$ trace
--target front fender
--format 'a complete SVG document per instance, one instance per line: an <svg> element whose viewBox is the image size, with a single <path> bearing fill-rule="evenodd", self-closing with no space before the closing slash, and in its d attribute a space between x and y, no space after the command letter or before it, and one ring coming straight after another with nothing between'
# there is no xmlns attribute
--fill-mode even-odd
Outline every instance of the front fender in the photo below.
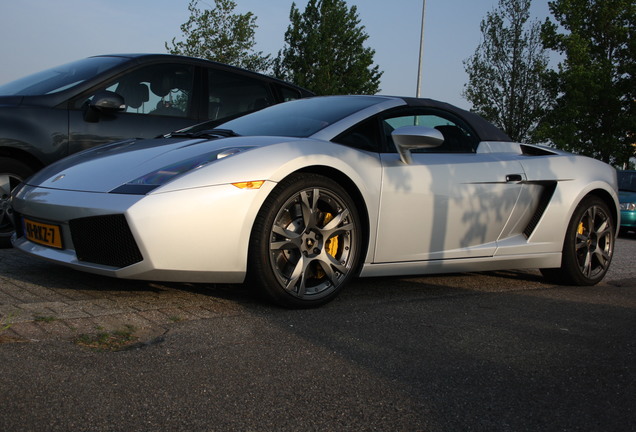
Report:
<svg viewBox="0 0 636 432"><path fill-rule="evenodd" d="M378 221L380 192L382 183L382 171L379 154L370 152L365 152L329 142L305 139L291 141L258 147L227 157L195 171L159 189L156 193L177 189L202 187L202 185L221 185L247 181L264 180L268 183L276 184L295 172L303 170L317 172L337 171L340 177L345 176L356 187L363 202L365 212L368 216L369 238L369 251L373 248Z"/></svg>

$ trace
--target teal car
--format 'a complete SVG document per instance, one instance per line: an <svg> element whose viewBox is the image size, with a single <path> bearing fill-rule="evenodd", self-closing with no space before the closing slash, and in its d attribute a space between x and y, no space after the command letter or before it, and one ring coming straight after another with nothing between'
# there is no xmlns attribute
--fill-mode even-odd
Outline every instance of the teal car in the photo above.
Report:
<svg viewBox="0 0 636 432"><path fill-rule="evenodd" d="M623 235L629 231L636 231L636 171L632 170L627 170L625 171L618 171L617 176L618 174L619 197L621 214L620 230Z"/></svg>

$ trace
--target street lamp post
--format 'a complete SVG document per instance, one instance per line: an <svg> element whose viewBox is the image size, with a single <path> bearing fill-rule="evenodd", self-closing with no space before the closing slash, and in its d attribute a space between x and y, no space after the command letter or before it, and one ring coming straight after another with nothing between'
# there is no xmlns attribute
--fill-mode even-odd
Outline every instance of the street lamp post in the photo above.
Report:
<svg viewBox="0 0 636 432"><path fill-rule="evenodd" d="M426 0L423 0L422 11L421 31L420 44L419 60L418 67L418 71L417 86L416 95L418 98L421 97L422 72L423 55L424 47L424 34L425 14Z"/></svg>

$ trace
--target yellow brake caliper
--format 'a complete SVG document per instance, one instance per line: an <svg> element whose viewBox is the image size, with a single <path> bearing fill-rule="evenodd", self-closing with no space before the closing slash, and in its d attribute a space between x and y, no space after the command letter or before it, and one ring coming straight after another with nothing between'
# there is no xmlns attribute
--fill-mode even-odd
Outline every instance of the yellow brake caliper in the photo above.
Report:
<svg viewBox="0 0 636 432"><path fill-rule="evenodd" d="M329 255L335 258L338 250L338 237L336 236L329 239L325 244L325 249ZM333 218L333 213L325 213L323 219L323 227L329 223ZM316 277L320 279L326 275L320 266L316 270Z"/></svg>
<svg viewBox="0 0 636 432"><path fill-rule="evenodd" d="M328 254L335 258L338 250L338 236L329 239L325 244L325 248ZM329 213L325 213L323 221L323 226L327 225L333 218L333 214Z"/></svg>

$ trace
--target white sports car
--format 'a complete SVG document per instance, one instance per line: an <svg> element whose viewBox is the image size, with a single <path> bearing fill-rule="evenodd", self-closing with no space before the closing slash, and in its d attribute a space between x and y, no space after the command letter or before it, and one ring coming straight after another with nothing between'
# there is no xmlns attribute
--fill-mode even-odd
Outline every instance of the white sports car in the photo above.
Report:
<svg viewBox="0 0 636 432"><path fill-rule="evenodd" d="M334 298L352 276L381 276L506 269L540 268L547 277L571 284L594 285L604 277L610 265L620 216L615 169L599 161L543 147L512 142L505 134L476 115L434 100L375 96L333 96L298 100L270 107L211 129L203 124L154 140L130 140L106 145L73 155L42 170L16 189L12 202L17 227L13 242L20 251L81 270L121 278L191 282L248 283L258 287L274 302L289 307L319 306Z"/></svg>

